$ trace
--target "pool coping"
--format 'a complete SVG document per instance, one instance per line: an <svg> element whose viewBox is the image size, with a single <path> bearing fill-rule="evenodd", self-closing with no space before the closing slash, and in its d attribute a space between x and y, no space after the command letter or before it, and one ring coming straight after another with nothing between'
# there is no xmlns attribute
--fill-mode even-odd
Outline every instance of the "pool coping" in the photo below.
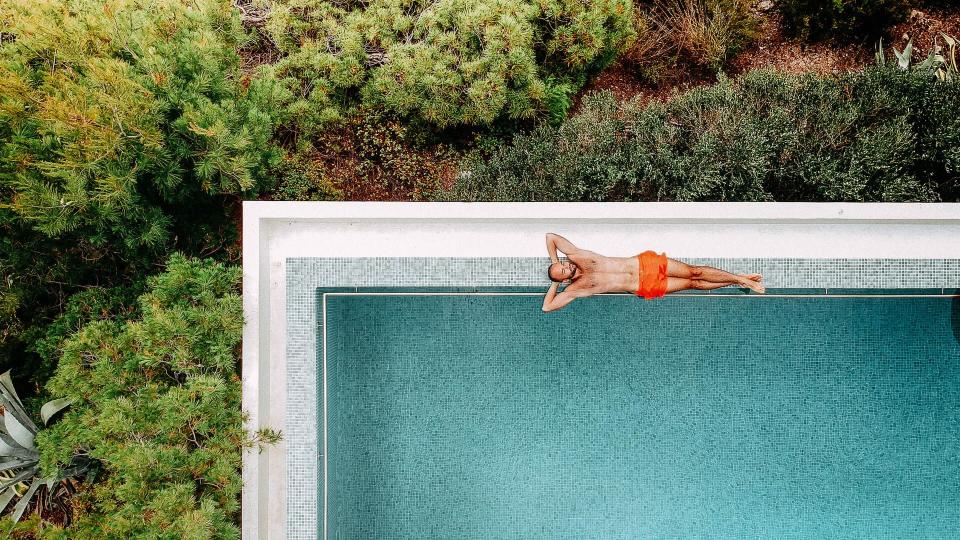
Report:
<svg viewBox="0 0 960 540"><path fill-rule="evenodd" d="M317 481L295 473L317 472L317 461L309 462L309 438L316 447L317 324L314 295L318 286L415 286L442 281L442 286L534 286L547 282L542 272L531 274L546 259L542 232L560 232L580 245L609 255L623 255L623 249L644 245L678 258L705 255L689 262L722 266L729 261L756 264L783 261L784 265L810 263L810 279L831 271L830 261L843 260L874 275L864 261L870 259L887 261L879 270L913 264L915 269L932 268L925 284L956 292L960 250L960 204L746 203L355 203L246 201L243 205L243 409L248 415L245 426L250 433L264 426L282 430L285 440L262 451L243 451L243 538L315 538L317 534ZM288 393L312 409L313 431L309 427L310 410L292 416L287 406ZM411 258L429 259L433 275L423 277L423 267L410 272ZM502 267L499 274L472 271L481 260ZM304 265L319 263L328 265L308 278L303 275ZM889 278L903 279L902 272L877 277L882 289ZM288 447L298 449L289 460ZM290 494L308 495L304 501Z"/></svg>

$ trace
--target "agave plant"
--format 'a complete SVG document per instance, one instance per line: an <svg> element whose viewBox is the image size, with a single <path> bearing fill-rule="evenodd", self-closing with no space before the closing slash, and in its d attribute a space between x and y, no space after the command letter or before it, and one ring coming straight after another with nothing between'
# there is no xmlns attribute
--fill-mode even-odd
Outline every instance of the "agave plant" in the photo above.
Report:
<svg viewBox="0 0 960 540"><path fill-rule="evenodd" d="M3 408L3 421L0 425L0 472L4 477L0 482L0 514L16 496L20 495L20 499L14 509L13 516L14 522L19 521L37 490L44 483L49 492L55 482L61 481L63 474L40 478L39 453L33 442L38 428L28 415L14 387L9 370L0 376L0 404ZM58 412L71 404L72 400L67 397L50 401L42 406L41 415L44 425ZM18 491L18 487L26 486L30 482L24 494Z"/></svg>
<svg viewBox="0 0 960 540"><path fill-rule="evenodd" d="M925 60L924 64L929 64L927 68L935 71L936 76L942 80L951 80L959 74L956 56L956 51L958 43L956 39L944 33L940 33L947 46L946 50L940 47L935 38L935 45L933 53Z"/></svg>
<svg viewBox="0 0 960 540"><path fill-rule="evenodd" d="M941 80L949 81L960 74L956 57L958 43L957 39L941 32L940 34L946 45L946 50L939 43L935 35L934 40L934 46L927 58L913 66L913 70L926 70ZM892 47L897 60L897 66L903 71L910 70L913 51L912 39L910 39L902 52ZM884 65L886 61L881 39L878 45L876 60L879 65Z"/></svg>

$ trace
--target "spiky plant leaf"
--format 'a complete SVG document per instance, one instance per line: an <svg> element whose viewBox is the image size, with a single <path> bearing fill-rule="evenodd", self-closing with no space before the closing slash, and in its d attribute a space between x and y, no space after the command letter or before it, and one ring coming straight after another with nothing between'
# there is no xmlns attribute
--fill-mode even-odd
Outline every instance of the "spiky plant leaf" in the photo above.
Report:
<svg viewBox="0 0 960 540"><path fill-rule="evenodd" d="M907 70L909 66L913 48L912 39L908 41L906 46L902 52L897 49L894 46L893 49L898 61L898 67L902 70Z"/></svg>
<svg viewBox="0 0 960 540"><path fill-rule="evenodd" d="M933 71L939 65L938 56L932 53L923 61L919 64L915 66L915 69L922 70L926 70Z"/></svg>
<svg viewBox="0 0 960 540"><path fill-rule="evenodd" d="M32 462L29 460L17 458L6 460L0 463L0 472L17 468L27 466Z"/></svg>
<svg viewBox="0 0 960 540"><path fill-rule="evenodd" d="M2 513L16 494L15 490L12 487L0 492L0 513Z"/></svg>
<svg viewBox="0 0 960 540"><path fill-rule="evenodd" d="M46 425L51 417L63 409L72 404L72 398L61 398L59 399L51 400L43 405L41 409L41 417L44 425Z"/></svg>
<svg viewBox="0 0 960 540"><path fill-rule="evenodd" d="M6 411L12 412L23 425L36 433L38 427L33 423L22 404L13 385L9 370L0 375L0 403L2 403Z"/></svg>
<svg viewBox="0 0 960 540"><path fill-rule="evenodd" d="M34 447L34 438L35 432L30 430L20 422L14 414L9 414L3 413L3 423L7 433L12 438L23 447L28 449Z"/></svg>
<svg viewBox="0 0 960 540"><path fill-rule="evenodd" d="M6 482L0 483L0 490L4 490L10 488L23 481L35 475L39 468L35 466L26 469L21 472L15 476L10 480Z"/></svg>
<svg viewBox="0 0 960 540"><path fill-rule="evenodd" d="M13 521L17 523L26 509L31 499L36 491L44 480L39 477L35 478L27 492L16 505L13 516Z"/></svg>
<svg viewBox="0 0 960 540"><path fill-rule="evenodd" d="M20 400L13 384L10 370L8 370L0 375L0 393L12 397L16 406L21 412L26 413Z"/></svg>
<svg viewBox="0 0 960 540"><path fill-rule="evenodd" d="M12 383L9 370L0 377L0 402L3 406L3 422L0 422L0 487L0 512L6 509L12 499L17 496L17 486L25 485L24 482L31 482L14 509L12 521L17 522L23 514L40 485L46 483L49 491L53 484L60 479L60 474L43 478L39 477L39 452L35 445L36 426L29 418ZM44 426L58 412L73 402L69 397L48 401L40 408Z"/></svg>
<svg viewBox="0 0 960 540"><path fill-rule="evenodd" d="M950 65L954 73L958 72L958 68L956 58L956 54L957 40L950 36L942 32L941 35L949 47L950 61Z"/></svg>
<svg viewBox="0 0 960 540"><path fill-rule="evenodd" d="M28 460L37 460L39 457L39 453L35 450L23 447L9 435L5 433L0 433L0 455L5 456L13 456Z"/></svg>

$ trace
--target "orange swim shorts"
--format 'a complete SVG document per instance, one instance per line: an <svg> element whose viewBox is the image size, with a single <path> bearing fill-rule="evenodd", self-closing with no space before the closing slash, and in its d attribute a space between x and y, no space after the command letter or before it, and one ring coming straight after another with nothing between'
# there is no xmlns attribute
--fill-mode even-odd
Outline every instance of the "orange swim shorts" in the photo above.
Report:
<svg viewBox="0 0 960 540"><path fill-rule="evenodd" d="M667 258L665 253L657 254L652 251L648 250L636 256L638 260L640 278L636 295L641 296L648 300L654 298L661 297L666 294L667 286Z"/></svg>

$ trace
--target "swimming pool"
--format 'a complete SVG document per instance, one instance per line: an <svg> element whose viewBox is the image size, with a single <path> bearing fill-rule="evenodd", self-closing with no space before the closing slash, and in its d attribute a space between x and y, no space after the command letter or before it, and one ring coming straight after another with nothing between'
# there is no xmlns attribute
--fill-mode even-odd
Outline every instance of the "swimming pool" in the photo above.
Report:
<svg viewBox="0 0 960 540"><path fill-rule="evenodd" d="M544 232L555 232L603 254L623 256L649 247L689 263L709 265L741 273L763 273L769 292L790 296L784 300L807 302L809 297L823 301L860 301L848 293L878 295L881 302L895 302L920 295L924 301L952 302L949 297L958 293L960 270L960 205L896 204L863 205L790 203L711 203L517 204L513 203L429 204L403 203L302 203L244 202L243 265L244 336L242 357L243 401L247 429L276 428L284 434L281 443L243 452L243 540L260 538L281 539L348 538L355 534L351 521L383 510L383 519L390 519L389 510L409 503L396 494L417 493L417 483L405 484L418 469L404 465L407 476L395 472L387 465L356 468L358 478L385 479L394 491L370 488L381 484L344 484L350 477L349 459L336 448L361 448L366 427L375 424L399 435L421 428L409 414L404 422L395 417L379 418L363 412L363 400L351 400L349 394L340 395L334 403L324 402L324 381L331 382L324 372L324 332L367 335L350 326L356 324L379 333L383 328L367 328L356 318L324 324L323 301L344 302L353 294L358 302L371 297L370 293L390 293L399 298L429 298L441 291L449 301L461 297L487 302L494 298L532 302L537 323L530 327L531 339L538 332L536 324L567 319L570 323L556 333L574 328L593 333L580 317L570 320L571 313L581 313L595 302L620 301L647 314L679 302L718 302L730 310L734 302L768 302L781 300L771 295L759 297L744 294L742 289L721 289L709 292L707 297L672 295L649 303L631 296L604 296L579 301L555 314L543 314L539 309L542 293L546 290ZM621 521L624 527L659 527L659 538L683 533L693 535L712 515L736 516L738 511L764 502L759 496L767 497L763 511L776 520L787 514L784 508L796 508L801 516L825 515L822 502L838 495L838 484L827 484L827 499L813 499L814 492L800 490L807 484L774 493L773 487L738 506L721 494L741 498L735 491L722 492L723 481L744 482L743 489L758 488L760 476L724 476L718 472L736 456L731 448L714 442L717 452L685 475L680 461L648 474L646 484L638 484L639 476L623 476L620 483L588 460L605 451L626 470L640 461L652 464L661 455L637 453L637 443L611 436L608 424L596 423L594 432L587 429L596 418L611 407L596 405L602 408L579 414L580 408L568 412L571 423L561 423L560 416L544 423L560 430L550 440L531 438L532 450L563 449L575 432L569 430L578 427L592 435L597 445L584 447L592 452L570 455L580 460L572 463L550 456L538 470L516 469L513 487L497 472L505 469L505 461L495 461L494 455L478 444L476 455L490 456L482 463L492 472L486 485L472 496L492 497L500 489L499 501L481 503L474 518L461 522L459 532L467 535L484 515L514 527L500 529L507 535L537 523L516 516L542 513L544 533L536 537L564 537L555 531L570 524L556 518L556 512L574 512L570 519L578 519L595 530L592 537L617 536L616 522ZM662 438L660 449L675 448L678 458L703 455L707 446L679 446L707 432L709 416L694 417L684 406L689 401L662 401L663 396L650 395L663 411L688 414L697 423L672 427L672 439ZM575 393L551 397L545 388L518 372L509 380L515 389L522 382L536 400L529 411L519 397L503 402L507 412L521 410L519 426L531 432L528 413L545 414L542 410L565 411L560 405L574 403ZM390 534L385 527L374 532L389 537L449 537L449 531L428 528L457 522L437 517L434 522L418 520L431 517L422 513L406 514L410 519L400 525L407 528ZM707 394L702 406L732 414L736 407L759 403L761 396L750 402L747 390L754 387L745 382L731 394ZM606 371L574 372L570 363L562 365L572 377L583 377L583 389L607 388L627 396L615 385L626 378ZM697 388L731 387L731 374L718 371L720 356L705 358L702 375L726 375L713 382L702 378ZM728 431L729 441L748 441L747 417L729 416L729 423L719 425ZM343 431L345 417L340 417L336 426L327 425L323 419L331 420L325 405L337 406L340 414L348 407L359 415L352 419L356 428ZM952 514L943 516L939 522L929 513L919 515L914 522L926 532L947 530ZM670 416L663 412L657 424L629 424L628 417L612 416L641 436L649 435L654 426L669 426ZM849 432L838 432L839 439L858 441L866 459L882 459L871 453L882 450L876 441L853 439ZM426 364L420 374L428 383L434 379L453 381L454 372L438 370L442 365ZM787 429L792 420L803 420L815 428L814 417L773 416L759 423L771 429L779 418ZM603 336L617 343L640 328L623 327L618 330L602 330ZM763 522L744 517L721 531L748 531ZM698 486L716 497L691 497L695 479L704 483L707 473L716 473L714 484L706 483ZM510 510L505 507L517 491L539 501ZM481 391L479 375L468 372L466 385L479 399L492 391ZM774 380L755 389L764 398L776 394L785 383ZM439 475L448 467L462 467L464 471L474 470L469 459L460 464L442 459L435 464ZM467 508L466 494L450 503L437 515L449 517L458 508ZM611 354L593 351L575 366L594 366ZM504 452L517 454L516 464L529 463L532 458L507 444L511 439L502 437ZM753 346L732 330L722 337L731 344L742 343L741 350L752 351ZM775 469L757 453L746 464L761 472ZM668 379L672 372L653 363L648 380ZM387 372L400 384L404 363L398 356ZM939 440L928 432L921 432L921 443L955 439L956 434L944 432ZM361 493L377 504L367 507L344 503ZM416 444L405 442L410 447L390 455L400 457L421 455ZM452 489L447 489L420 504L439 506ZM863 497L871 492L855 483L849 487L848 497ZM490 338L488 347L514 349L509 340ZM767 523L768 530L758 530L757 537L776 537L780 530ZM353 446L328 446L329 457L323 444L331 442L331 426L339 441ZM494 530L476 528L472 537L483 538L500 534ZM528 320L516 319L510 329L524 335ZM761 335L766 340L789 341L788 326L774 337ZM799 479L825 472L809 468L796 470ZM393 354L391 347L406 348L402 339L379 344ZM684 332L675 323L672 330L689 336L696 327L687 322ZM441 341L418 332L407 337L428 342ZM773 443L757 438L754 443L758 452ZM705 330L725 327L722 319L714 319ZM562 487L573 489L575 481L580 483L576 498L571 491L556 491ZM691 357L683 357L678 364L692 369ZM396 395L399 390L381 385L382 393ZM546 483L550 469L546 464L553 463L553 484ZM881 506L863 506L866 517ZM350 381L344 378L350 370L337 371L338 381ZM725 350L723 346L704 341L704 347ZM660 492L651 491L654 479L661 481ZM640 501L632 513L626 511L630 501ZM621 358L609 366L626 366L628 361ZM857 524L860 518L847 512L847 520ZM470 342L450 333L451 342ZM930 462L919 460L919 453L915 463L929 468ZM389 456L378 454L369 459L390 460ZM445 433L442 429L433 436L439 442ZM675 392L692 387L688 383L675 388ZM501 421L505 410L493 408ZM404 326L382 320L378 325ZM919 500L934 493L930 491L918 494ZM801 435L804 422L793 426ZM575 348L567 360L578 358ZM780 315L781 307L766 314ZM871 530L867 519L864 523L862 530ZM940 416L940 427L949 425ZM793 375L798 379L803 373L794 370ZM664 514L652 519L654 510ZM574 387L557 386L567 392ZM415 405L412 394L407 401ZM349 433L361 438L351 440ZM584 471L574 467L582 463ZM461 320L450 315L447 320ZM930 344L937 351L941 345ZM714 463L715 469L704 468Z"/></svg>
<svg viewBox="0 0 960 540"><path fill-rule="evenodd" d="M322 293L318 315L324 322L323 386L324 518L328 538L943 538L960 536L960 349L957 338L957 298L940 296L831 296L677 295L649 303L623 294L580 300L554 315L540 313L541 293L432 294L385 292Z"/></svg>

